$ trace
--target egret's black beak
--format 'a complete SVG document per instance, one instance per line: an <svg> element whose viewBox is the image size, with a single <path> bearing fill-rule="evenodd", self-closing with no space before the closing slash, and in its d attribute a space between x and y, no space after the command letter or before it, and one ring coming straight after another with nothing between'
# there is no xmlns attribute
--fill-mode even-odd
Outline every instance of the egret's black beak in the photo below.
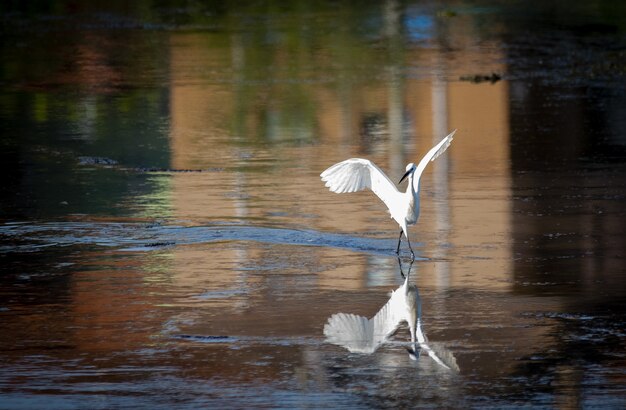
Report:
<svg viewBox="0 0 626 410"><path fill-rule="evenodd" d="M399 183L403 183L402 182L413 170L414 169L409 169L402 177L399 182Z"/></svg>

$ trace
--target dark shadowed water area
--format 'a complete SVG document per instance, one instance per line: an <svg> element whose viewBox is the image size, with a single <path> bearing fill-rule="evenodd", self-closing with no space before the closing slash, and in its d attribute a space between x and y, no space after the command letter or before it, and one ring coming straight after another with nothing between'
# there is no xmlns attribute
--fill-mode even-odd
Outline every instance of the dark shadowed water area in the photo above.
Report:
<svg viewBox="0 0 626 410"><path fill-rule="evenodd" d="M121 2L3 2L0 6L0 172L0 409L229 408L626 408L626 4L612 1L539 1L229 2L153 1ZM448 151L428 166L422 178L420 220L409 231L417 257L411 267L405 243L399 267L395 252L398 227L372 192L336 195L325 188L318 174L332 164L351 157L370 158L396 182L411 163L452 130L458 130ZM412 355L409 326L402 324L395 334L366 352L325 337L325 324L339 311L371 319L403 282L400 266L416 291L423 340Z"/></svg>

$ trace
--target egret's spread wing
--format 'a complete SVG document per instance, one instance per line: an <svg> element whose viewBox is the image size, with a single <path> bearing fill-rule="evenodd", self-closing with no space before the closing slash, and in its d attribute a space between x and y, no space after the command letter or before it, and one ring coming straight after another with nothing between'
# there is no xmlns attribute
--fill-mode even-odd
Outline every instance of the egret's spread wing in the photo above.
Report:
<svg viewBox="0 0 626 410"><path fill-rule="evenodd" d="M439 156L446 151L446 150L450 145L453 139L456 129L453 131L444 138L436 145L428 151L428 152L422 159L418 165L415 174L415 179L419 179L421 175L428 163L428 162L433 161Z"/></svg>
<svg viewBox="0 0 626 410"><path fill-rule="evenodd" d="M391 180L372 162L366 159L352 158L333 165L320 174L321 178L332 192L340 193L355 192L370 188L390 209L399 192Z"/></svg>

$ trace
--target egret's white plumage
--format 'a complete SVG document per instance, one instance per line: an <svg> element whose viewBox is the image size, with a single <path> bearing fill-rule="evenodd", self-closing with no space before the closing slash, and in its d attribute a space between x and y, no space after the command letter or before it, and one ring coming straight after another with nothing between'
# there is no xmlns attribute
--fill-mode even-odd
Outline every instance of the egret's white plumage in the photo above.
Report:
<svg viewBox="0 0 626 410"><path fill-rule="evenodd" d="M421 176L428 162L433 161L443 153L451 143L456 129L428 151L417 166L412 163L408 164L405 173L400 182L407 177L409 182L405 192L400 192L395 185L380 168L367 159L353 158L335 164L324 171L320 175L325 184L332 192L339 193L357 192L369 188L383 201L389 210L391 216L399 225L401 229L397 250L399 254L400 241L403 232L407 240L411 253L414 257L408 236L407 225L415 224L419 216L420 201L419 196Z"/></svg>

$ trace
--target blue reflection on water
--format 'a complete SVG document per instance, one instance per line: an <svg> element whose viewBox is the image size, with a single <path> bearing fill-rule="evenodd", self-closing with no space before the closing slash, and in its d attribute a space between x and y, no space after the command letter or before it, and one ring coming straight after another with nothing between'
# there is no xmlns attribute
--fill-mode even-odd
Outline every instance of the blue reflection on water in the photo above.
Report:
<svg viewBox="0 0 626 410"><path fill-rule="evenodd" d="M267 243L340 248L377 255L391 255L393 251L390 240L330 233L311 230L302 230L243 225L220 225L187 227L181 226L138 223L58 222L43 222L41 223L8 223L0 226L0 234L8 239L20 240L20 243L7 241L5 245L0 245L0 253L11 252L35 252L45 247L59 247L79 245L93 245L118 248L128 251L149 251L175 245L199 244L220 241L251 241Z"/></svg>

